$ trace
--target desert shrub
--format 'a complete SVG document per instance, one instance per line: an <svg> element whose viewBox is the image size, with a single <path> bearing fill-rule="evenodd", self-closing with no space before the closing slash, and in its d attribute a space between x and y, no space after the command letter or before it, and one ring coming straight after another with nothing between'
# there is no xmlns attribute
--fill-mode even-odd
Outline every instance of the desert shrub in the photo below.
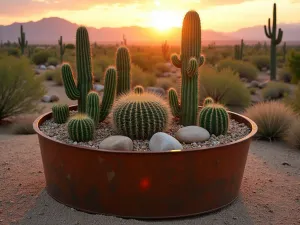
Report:
<svg viewBox="0 0 300 225"><path fill-rule="evenodd" d="M292 74L289 69L288 67L284 67L278 72L279 80L284 82L286 83L290 83L292 80Z"/></svg>
<svg viewBox="0 0 300 225"><path fill-rule="evenodd" d="M163 90L168 90L169 88L177 86L176 85L176 80L175 80L171 78L161 78L157 79L157 81L156 86L165 89Z"/></svg>
<svg viewBox="0 0 300 225"><path fill-rule="evenodd" d="M264 100L270 101L268 100L275 100L280 99L284 97L289 96L291 92L291 90L289 87L289 85L281 82L269 82L266 87L262 91L262 93Z"/></svg>
<svg viewBox="0 0 300 225"><path fill-rule="evenodd" d="M41 50L33 54L32 59L33 63L37 65L46 64L48 60L49 56L50 58L50 53L48 51L44 50Z"/></svg>
<svg viewBox="0 0 300 225"><path fill-rule="evenodd" d="M57 58L53 57L49 57L47 61L48 65L57 66L59 64L59 60Z"/></svg>
<svg viewBox="0 0 300 225"><path fill-rule="evenodd" d="M52 70L47 70L43 75L45 79L45 80L50 81L52 81L54 78L54 71Z"/></svg>
<svg viewBox="0 0 300 225"><path fill-rule="evenodd" d="M221 60L218 65L218 67L220 70L224 68L231 68L232 70L237 72L241 78L245 78L251 81L256 79L258 75L258 72L254 65L248 62L238 61L240 60L236 60L224 59L226 60Z"/></svg>
<svg viewBox="0 0 300 225"><path fill-rule="evenodd" d="M21 53L19 49L17 48L9 48L8 51L8 55L11 56L20 57Z"/></svg>
<svg viewBox="0 0 300 225"><path fill-rule="evenodd" d="M285 140L292 148L300 149L300 118L298 118L291 126L289 130L286 135Z"/></svg>
<svg viewBox="0 0 300 225"><path fill-rule="evenodd" d="M257 91L258 90L254 87L250 87L252 88L249 88L249 91L251 95L255 95Z"/></svg>
<svg viewBox="0 0 300 225"><path fill-rule="evenodd" d="M18 121L14 124L12 125L11 130L13 134L22 135L29 135L34 134L36 133L33 128L33 123L34 119L25 119L27 120L22 120Z"/></svg>
<svg viewBox="0 0 300 225"><path fill-rule="evenodd" d="M300 52L291 51L291 52L288 57L288 64L289 68L293 75L292 81L293 83L297 83L300 79Z"/></svg>
<svg viewBox="0 0 300 225"><path fill-rule="evenodd" d="M132 83L132 87L136 86L137 85L142 85L143 87L154 86L156 83L156 78L154 74L150 72L146 71L144 71L139 67L133 64L131 67Z"/></svg>
<svg viewBox="0 0 300 225"><path fill-rule="evenodd" d="M270 67L270 56L264 55L260 55L258 56L252 56L251 59L252 64L254 64L259 70L263 70L261 69L265 68L269 69Z"/></svg>
<svg viewBox="0 0 300 225"><path fill-rule="evenodd" d="M31 68L29 61L25 58L18 59L19 58L11 57L12 56L1 59L0 64L0 75L1 79L0 86L0 120L11 116L15 116L24 113L30 113L38 111L38 105L35 103L40 100L45 93L45 89L42 83L42 79L34 75L34 72Z"/></svg>
<svg viewBox="0 0 300 225"><path fill-rule="evenodd" d="M208 51L205 55L205 62L208 64L210 64L214 66L215 65L222 59L222 55L219 52L215 51Z"/></svg>
<svg viewBox="0 0 300 225"><path fill-rule="evenodd" d="M285 103L291 107L296 113L300 114L300 99L299 101L300 97L300 83L295 91L294 95L286 97L285 99Z"/></svg>
<svg viewBox="0 0 300 225"><path fill-rule="evenodd" d="M246 87L240 80L238 74L229 68L222 69L221 71L209 66L200 67L200 103L207 97L211 97L217 102L227 105L237 106L241 106L245 107L250 104L250 95L249 91Z"/></svg>
<svg viewBox="0 0 300 225"><path fill-rule="evenodd" d="M56 85L61 86L63 85L62 75L61 73L61 69L55 69L57 70L53 70L53 79Z"/></svg>
<svg viewBox="0 0 300 225"><path fill-rule="evenodd" d="M251 119L257 124L258 128L257 137L271 140L276 139L283 139L290 127L294 119L294 114L292 110L281 102L270 101L272 102L260 103L252 106L246 110L245 115Z"/></svg>
<svg viewBox="0 0 300 225"><path fill-rule="evenodd" d="M66 44L65 48L68 49L72 49L70 50L75 49L75 45L73 44L69 44L71 43L67 44Z"/></svg>

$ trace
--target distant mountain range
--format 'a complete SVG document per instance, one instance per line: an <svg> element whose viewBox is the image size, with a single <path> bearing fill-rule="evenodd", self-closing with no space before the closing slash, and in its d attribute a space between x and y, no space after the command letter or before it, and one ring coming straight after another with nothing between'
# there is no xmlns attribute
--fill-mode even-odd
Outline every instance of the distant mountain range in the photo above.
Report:
<svg viewBox="0 0 300 225"><path fill-rule="evenodd" d="M110 43L112 44L121 42L123 34L125 34L129 44L158 44L167 39L172 44L180 44L181 34L181 28L173 28L166 32L161 32L157 31L153 28L146 28L133 26L131 27L110 28L105 27L98 29L92 27L88 27L91 42L106 43ZM23 23L24 28L28 42L32 44L56 44L59 36L63 36L65 42L75 43L75 35L78 25L57 17L53 17L51 18L45 18L40 21ZM264 34L263 26L253 26L255 27L244 28L234 32L226 33L218 32L211 30L202 30L202 36L204 44L212 42L233 44L243 38L245 41L254 42L267 40ZM8 40L13 42L16 41L20 34L20 23L15 23L5 26L0 26L0 38L4 43ZM295 24L282 24L278 25L284 30L284 41L291 42L296 42L300 41L300 23Z"/></svg>

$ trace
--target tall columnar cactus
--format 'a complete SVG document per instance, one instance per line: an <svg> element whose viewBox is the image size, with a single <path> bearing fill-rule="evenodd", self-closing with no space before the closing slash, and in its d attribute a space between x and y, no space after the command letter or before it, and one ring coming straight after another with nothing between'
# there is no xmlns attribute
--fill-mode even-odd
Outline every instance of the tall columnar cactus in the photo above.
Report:
<svg viewBox="0 0 300 225"><path fill-rule="evenodd" d="M61 35L60 38L58 41L58 42L60 49L60 58L62 64L63 62L63 58L65 51L65 44L63 44L63 38Z"/></svg>
<svg viewBox="0 0 300 225"><path fill-rule="evenodd" d="M166 60L164 61L169 61L169 50L170 48L167 42L167 40L165 40L165 41L162 45L162 50L163 58Z"/></svg>
<svg viewBox="0 0 300 225"><path fill-rule="evenodd" d="M130 92L131 84L131 76L130 72L131 68L131 63L129 51L127 47L121 46L123 47L119 47L117 51L116 58L117 79L117 95L125 94L129 92Z"/></svg>
<svg viewBox="0 0 300 225"><path fill-rule="evenodd" d="M218 104L209 104L200 111L199 116L199 126L204 128L209 131L210 134L213 134L217 136L226 134L228 130L229 124L229 116L226 109L222 105Z"/></svg>
<svg viewBox="0 0 300 225"><path fill-rule="evenodd" d="M181 97L180 116L181 124L185 126L195 125L197 121L198 101L198 78L199 76L198 71L198 67L204 64L204 58L201 54L201 24L199 14L195 11L189 11L185 16L183 22L182 32L181 51L181 55L179 56L175 54L171 56L171 60L174 66L181 68ZM175 104L170 102L171 107L177 107L179 103ZM177 109L172 109L173 112L177 111Z"/></svg>
<svg viewBox="0 0 300 225"><path fill-rule="evenodd" d="M94 120L96 127L98 123L103 121L108 116L110 112L115 98L117 77L116 71L113 67L109 67L106 71L104 88L104 92L101 105L100 107L100 102L98 94L95 92L90 92L87 97L87 114Z"/></svg>
<svg viewBox="0 0 300 225"><path fill-rule="evenodd" d="M71 117L67 125L68 131L69 136L71 140L78 142L86 142L92 140L94 136L95 127L94 122L91 118L84 114L78 114L72 117Z"/></svg>
<svg viewBox="0 0 300 225"><path fill-rule="evenodd" d="M27 47L28 43L28 41L26 39L26 35L24 31L23 30L23 25L21 25L20 30L20 37L18 38L18 42L21 50L21 54L24 55L25 48Z"/></svg>
<svg viewBox="0 0 300 225"><path fill-rule="evenodd" d="M276 3L274 3L273 10L273 24L271 27L271 20L269 17L268 22L268 29L266 25L265 24L264 29L265 33L268 38L271 39L271 51L270 55L271 59L271 66L270 64L271 70L271 80L276 80L276 67L277 63L276 58L276 46L280 44L282 40L283 36L283 32L280 27L277 37L277 18Z"/></svg>
<svg viewBox="0 0 300 225"><path fill-rule="evenodd" d="M282 48L283 54L283 61L286 62L287 48L286 43L285 41Z"/></svg>
<svg viewBox="0 0 300 225"><path fill-rule="evenodd" d="M69 109L68 105L64 104L57 104L52 107L52 111L54 122L60 124L66 123L69 117Z"/></svg>
<svg viewBox="0 0 300 225"><path fill-rule="evenodd" d="M168 127L171 118L170 109L167 103L161 98L154 94L150 93L139 94L129 93L129 94L122 96L116 103L113 107L112 113L113 115L113 122L114 126L118 133L129 137L136 140L145 139L150 139L155 133L165 131Z"/></svg>
<svg viewBox="0 0 300 225"><path fill-rule="evenodd" d="M208 97L204 99L203 104L204 107L210 104L213 104L214 103L214 99L210 97Z"/></svg>
<svg viewBox="0 0 300 225"><path fill-rule="evenodd" d="M134 93L137 94L143 94L144 92L144 87L140 85L138 85L134 87Z"/></svg>
<svg viewBox="0 0 300 225"><path fill-rule="evenodd" d="M241 60L243 59L243 55L244 43L243 38L241 41L241 45L235 45L235 59L237 60Z"/></svg>
<svg viewBox="0 0 300 225"><path fill-rule="evenodd" d="M77 74L77 85L75 84L75 80L70 65L66 64L62 65L62 76L65 88L65 91L68 97L73 100L78 100L78 110L81 114L86 112L86 99L88 94L92 88L93 84L93 79L91 61L91 57L89 37L87 29L84 27L78 27L76 35L76 52Z"/></svg>

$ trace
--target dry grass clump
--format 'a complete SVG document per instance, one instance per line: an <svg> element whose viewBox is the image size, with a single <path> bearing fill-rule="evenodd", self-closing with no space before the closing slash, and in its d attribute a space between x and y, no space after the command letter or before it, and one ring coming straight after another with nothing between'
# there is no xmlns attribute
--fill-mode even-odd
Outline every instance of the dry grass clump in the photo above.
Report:
<svg viewBox="0 0 300 225"><path fill-rule="evenodd" d="M285 139L288 144L293 148L299 149L300 151L300 118L298 118L292 125L289 130L287 134Z"/></svg>
<svg viewBox="0 0 300 225"><path fill-rule="evenodd" d="M36 133L33 128L33 122L35 118L31 117L31 118L20 119L16 121L15 122L11 127L11 131L13 134L20 135L29 135L34 134Z"/></svg>

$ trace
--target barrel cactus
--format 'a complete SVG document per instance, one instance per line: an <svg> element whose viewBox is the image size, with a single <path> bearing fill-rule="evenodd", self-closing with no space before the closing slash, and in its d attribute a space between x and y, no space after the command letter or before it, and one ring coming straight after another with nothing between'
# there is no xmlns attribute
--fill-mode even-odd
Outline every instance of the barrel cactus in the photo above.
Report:
<svg viewBox="0 0 300 225"><path fill-rule="evenodd" d="M167 103L163 99L156 95L152 93L137 94L133 93L128 94L123 96L117 101L112 110L113 118L113 125L117 132L132 139L141 140L150 139L155 133L163 131L167 129L171 118L170 109Z"/></svg>
<svg viewBox="0 0 300 225"><path fill-rule="evenodd" d="M223 105L213 103L215 104L210 104L205 107L200 111L199 118L199 126L205 128L211 134L213 134L217 136L221 135L225 135L227 133L229 125L229 116L227 111Z"/></svg>
<svg viewBox="0 0 300 225"><path fill-rule="evenodd" d="M92 119L85 114L78 114L72 117L71 117L67 125L68 129L68 133L71 140L78 142L86 142L92 140L94 136L95 127L94 122Z"/></svg>
<svg viewBox="0 0 300 225"><path fill-rule="evenodd" d="M131 84L131 76L130 72L131 68L131 63L129 51L127 47L123 46L118 48L116 56L116 60L117 78L118 76L117 85L117 95L125 94L129 92L130 92Z"/></svg>
<svg viewBox="0 0 300 225"><path fill-rule="evenodd" d="M204 99L203 104L204 107L210 104L214 103L214 99L210 97L208 97Z"/></svg>
<svg viewBox="0 0 300 225"><path fill-rule="evenodd" d="M57 104L52 107L52 111L53 117L55 123L60 124L66 123L69 117L69 108L67 104Z"/></svg>
<svg viewBox="0 0 300 225"><path fill-rule="evenodd" d="M199 14L195 11L189 11L185 16L183 22L182 32L181 51L181 55L179 56L175 54L171 56L171 60L174 66L181 68L181 97L180 116L181 124L185 126L194 125L197 123L198 101L198 89L199 85L198 80L199 75L198 72L198 67L204 64L204 58L201 54L201 24ZM177 111L178 104L180 103L174 104L174 102L169 104L172 107L176 107L176 109L172 109L173 112Z"/></svg>
<svg viewBox="0 0 300 225"><path fill-rule="evenodd" d="M134 93L137 94L143 94L144 92L144 87L139 85L138 85L134 87Z"/></svg>

